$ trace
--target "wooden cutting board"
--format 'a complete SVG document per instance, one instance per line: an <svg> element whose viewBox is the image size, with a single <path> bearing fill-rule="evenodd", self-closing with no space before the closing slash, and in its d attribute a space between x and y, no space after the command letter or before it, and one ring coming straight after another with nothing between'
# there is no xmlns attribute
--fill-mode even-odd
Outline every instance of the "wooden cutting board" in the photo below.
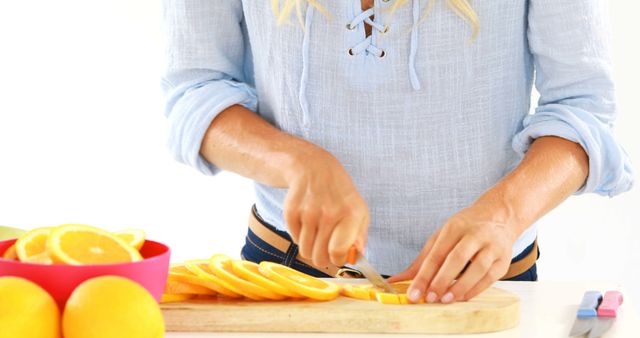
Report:
<svg viewBox="0 0 640 338"><path fill-rule="evenodd" d="M192 300L184 302L161 305L167 331L213 332L218 331L263 332L314 332L337 333L408 333L441 334L495 332L515 327L519 320L519 297L509 292L495 288L490 288L470 301L446 305L432 304L391 305L370 301L352 299L341 296L335 300L326 302L304 301L282 301L262 302L222 299Z"/></svg>

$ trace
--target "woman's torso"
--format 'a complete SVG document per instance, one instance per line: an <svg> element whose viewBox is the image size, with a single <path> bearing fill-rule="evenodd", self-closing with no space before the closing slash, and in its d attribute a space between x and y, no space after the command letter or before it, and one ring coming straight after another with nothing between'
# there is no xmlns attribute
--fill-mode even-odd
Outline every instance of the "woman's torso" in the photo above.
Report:
<svg viewBox="0 0 640 338"><path fill-rule="evenodd" d="M351 175L358 189L369 205L371 219L367 252L370 259L384 274L399 272L413 260L430 235L453 214L473 201L517 164L520 159L511 147L511 140L529 109L533 68L526 38L526 1L476 1L472 4L480 19L480 31L476 40L471 41L471 27L446 6L446 1L438 0L425 20L419 23L414 41L415 63L411 62L411 31L416 11L421 15L428 4L423 0L418 8L410 1L395 12L385 35L373 28L372 36L375 47L385 51L384 57L363 54L350 56L348 50L366 38L362 24L352 31L346 26L361 10L361 0L318 1L330 13L331 19L316 10L303 9L303 19L309 19L304 30L293 16L288 24L277 26L268 1L243 1L246 29L251 56L247 64L247 72L258 93L258 113L277 127L319 145L337 157ZM257 208L265 220L281 229L286 229L282 217L282 204L286 191L257 184ZM383 10L394 3L375 0L375 21L385 22L389 14ZM514 257L534 239L536 230L532 228L520 238L514 249ZM409 79L413 68L420 87Z"/></svg>

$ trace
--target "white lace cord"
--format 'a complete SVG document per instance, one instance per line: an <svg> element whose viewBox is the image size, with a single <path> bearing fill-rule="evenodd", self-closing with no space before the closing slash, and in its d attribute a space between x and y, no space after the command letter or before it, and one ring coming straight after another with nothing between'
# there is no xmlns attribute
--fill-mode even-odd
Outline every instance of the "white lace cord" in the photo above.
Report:
<svg viewBox="0 0 640 338"><path fill-rule="evenodd" d="M413 0L413 23L410 40L409 67L409 74L411 85L414 90L421 90L421 84L417 75L415 64L415 60L416 56L418 41L418 24L420 20L420 0Z"/></svg>
<svg viewBox="0 0 640 338"><path fill-rule="evenodd" d="M309 67L309 38L311 23L313 17L314 7L310 5L307 5L304 27L304 35L302 45L302 69L300 81L299 96L299 101L302 112L302 122L305 133L308 129L309 119L309 104L306 95Z"/></svg>

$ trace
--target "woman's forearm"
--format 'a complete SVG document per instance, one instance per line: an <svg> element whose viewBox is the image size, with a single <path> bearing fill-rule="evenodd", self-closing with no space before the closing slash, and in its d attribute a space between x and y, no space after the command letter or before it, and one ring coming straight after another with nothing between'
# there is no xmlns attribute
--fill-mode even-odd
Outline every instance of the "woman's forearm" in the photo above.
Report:
<svg viewBox="0 0 640 338"><path fill-rule="evenodd" d="M520 235L531 224L558 205L583 185L589 172L588 156L580 145L559 137L548 136L539 138L534 141L519 166L479 198L473 205L491 208L502 223L513 225L516 235Z"/></svg>
<svg viewBox="0 0 640 338"><path fill-rule="evenodd" d="M201 145L200 153L206 160L222 169L236 173L267 185L279 188L286 188L289 177L295 169L302 157L312 152L317 152L321 149L306 141L278 130L253 112L240 105L234 105L221 112L214 120L208 129Z"/></svg>

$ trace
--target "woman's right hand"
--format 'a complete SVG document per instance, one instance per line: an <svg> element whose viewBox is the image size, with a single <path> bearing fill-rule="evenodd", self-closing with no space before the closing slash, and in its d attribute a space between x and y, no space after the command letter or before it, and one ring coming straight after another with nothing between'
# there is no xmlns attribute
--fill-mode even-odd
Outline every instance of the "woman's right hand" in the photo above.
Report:
<svg viewBox="0 0 640 338"><path fill-rule="evenodd" d="M335 157L326 151L313 145L311 150L305 149L296 159L285 179L288 187L288 191L284 204L284 217L293 240L299 247L299 252L304 258L311 259L316 266L322 267L332 263L338 266L345 265L349 248L356 243L360 252L366 243L369 220L369 212L365 201L356 189L348 173Z"/></svg>

